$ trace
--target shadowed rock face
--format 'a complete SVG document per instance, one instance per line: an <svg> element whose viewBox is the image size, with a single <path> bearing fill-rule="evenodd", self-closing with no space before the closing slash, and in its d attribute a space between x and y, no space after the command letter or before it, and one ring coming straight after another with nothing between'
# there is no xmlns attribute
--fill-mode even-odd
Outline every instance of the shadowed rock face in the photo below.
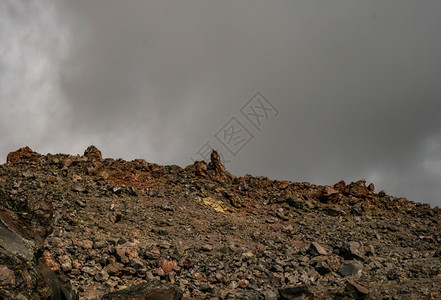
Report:
<svg viewBox="0 0 441 300"><path fill-rule="evenodd" d="M20 179L27 181L35 181L35 176L26 170L30 165L35 166L42 163L44 156L32 151L29 147L25 147L9 154L7 160L7 165L21 166L21 171L16 173L7 180L3 181L4 185L0 187L0 270L9 276L0 279L0 299L74 299L78 298L71 290L68 284L61 282L57 275L38 261L44 241L53 230L53 210L52 203L47 199L47 195L43 189L33 189L24 191ZM21 196L16 195L23 191Z"/></svg>
<svg viewBox="0 0 441 300"><path fill-rule="evenodd" d="M199 161L184 168L177 166L162 166L139 159L131 161L104 159L97 147L91 146L82 155L50 154L43 156L26 147L8 155L8 162L0 167L0 299L158 299L266 299L441 299L441 295L436 288L441 285L441 209L387 195L384 191L376 193L373 185L360 180L347 184L341 181L333 186L321 186L303 182L278 181L249 175L235 177L225 169L217 152L212 153L210 162Z"/></svg>
<svg viewBox="0 0 441 300"><path fill-rule="evenodd" d="M102 297L102 300L178 300L182 299L182 293L174 286L170 284L167 284L156 281L151 281L153 282L143 283L124 290L107 294Z"/></svg>

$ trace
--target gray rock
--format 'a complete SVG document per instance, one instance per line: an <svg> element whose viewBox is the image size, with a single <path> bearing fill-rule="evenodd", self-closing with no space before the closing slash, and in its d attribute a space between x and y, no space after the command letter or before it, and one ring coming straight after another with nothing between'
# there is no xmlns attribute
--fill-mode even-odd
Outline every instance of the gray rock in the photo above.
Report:
<svg viewBox="0 0 441 300"><path fill-rule="evenodd" d="M176 286L170 284L164 283L157 281L151 281L153 282L148 282L137 285L120 291L109 293L105 295L100 299L105 300L133 300L137 299L150 300L178 300L182 299L182 294Z"/></svg>
<svg viewBox="0 0 441 300"><path fill-rule="evenodd" d="M363 268L362 264L360 262L356 261L345 261L341 266L338 271L339 274L344 277L349 276L355 276L360 274Z"/></svg>

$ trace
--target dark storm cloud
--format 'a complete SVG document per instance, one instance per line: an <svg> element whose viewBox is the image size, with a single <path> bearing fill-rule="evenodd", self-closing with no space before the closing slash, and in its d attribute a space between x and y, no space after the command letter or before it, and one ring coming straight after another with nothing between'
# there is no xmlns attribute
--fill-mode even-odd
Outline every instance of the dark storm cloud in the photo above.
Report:
<svg viewBox="0 0 441 300"><path fill-rule="evenodd" d="M97 144L107 157L144 158L153 162L185 165L191 162L189 158L233 116L240 116L239 110L258 89L280 110L279 116L266 123L261 133L250 127L255 137L227 167L234 173L240 175L247 173L297 181L331 184L341 179L349 181L365 178L392 194L440 206L441 154L441 38L439 34L441 3L434 1L110 1L79 1L3 1L0 5L0 109L1 156L5 157L7 152L26 144L41 152L60 152L81 153L88 144ZM227 152L217 143L219 150Z"/></svg>

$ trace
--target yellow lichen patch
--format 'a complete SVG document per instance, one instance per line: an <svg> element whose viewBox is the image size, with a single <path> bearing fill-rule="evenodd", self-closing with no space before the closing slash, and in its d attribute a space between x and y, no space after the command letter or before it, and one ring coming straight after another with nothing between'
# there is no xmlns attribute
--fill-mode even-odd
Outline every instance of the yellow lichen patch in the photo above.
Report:
<svg viewBox="0 0 441 300"><path fill-rule="evenodd" d="M206 205L209 206L215 210L216 212L227 213L223 207L222 206L222 201L214 199L211 197L202 198L198 197L197 200L197 201L201 202Z"/></svg>

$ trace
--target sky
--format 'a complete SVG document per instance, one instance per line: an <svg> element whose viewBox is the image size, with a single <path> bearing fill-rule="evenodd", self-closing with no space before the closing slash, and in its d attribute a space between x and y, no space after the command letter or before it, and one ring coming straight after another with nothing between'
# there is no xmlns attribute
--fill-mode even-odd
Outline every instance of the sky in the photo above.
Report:
<svg viewBox="0 0 441 300"><path fill-rule="evenodd" d="M283 180L331 185L342 179L349 183L363 178L394 196L441 206L441 21L441 1L288 0L284 1L244 0L223 1L205 0L127 0L82 0L64 1L0 0L0 162L4 164L8 153L26 145L40 153L59 153L82 154L89 144L97 145L105 157L130 159L143 158L150 162L186 166L194 160L203 160L209 148L220 150L228 170L238 176L249 174Z"/></svg>

